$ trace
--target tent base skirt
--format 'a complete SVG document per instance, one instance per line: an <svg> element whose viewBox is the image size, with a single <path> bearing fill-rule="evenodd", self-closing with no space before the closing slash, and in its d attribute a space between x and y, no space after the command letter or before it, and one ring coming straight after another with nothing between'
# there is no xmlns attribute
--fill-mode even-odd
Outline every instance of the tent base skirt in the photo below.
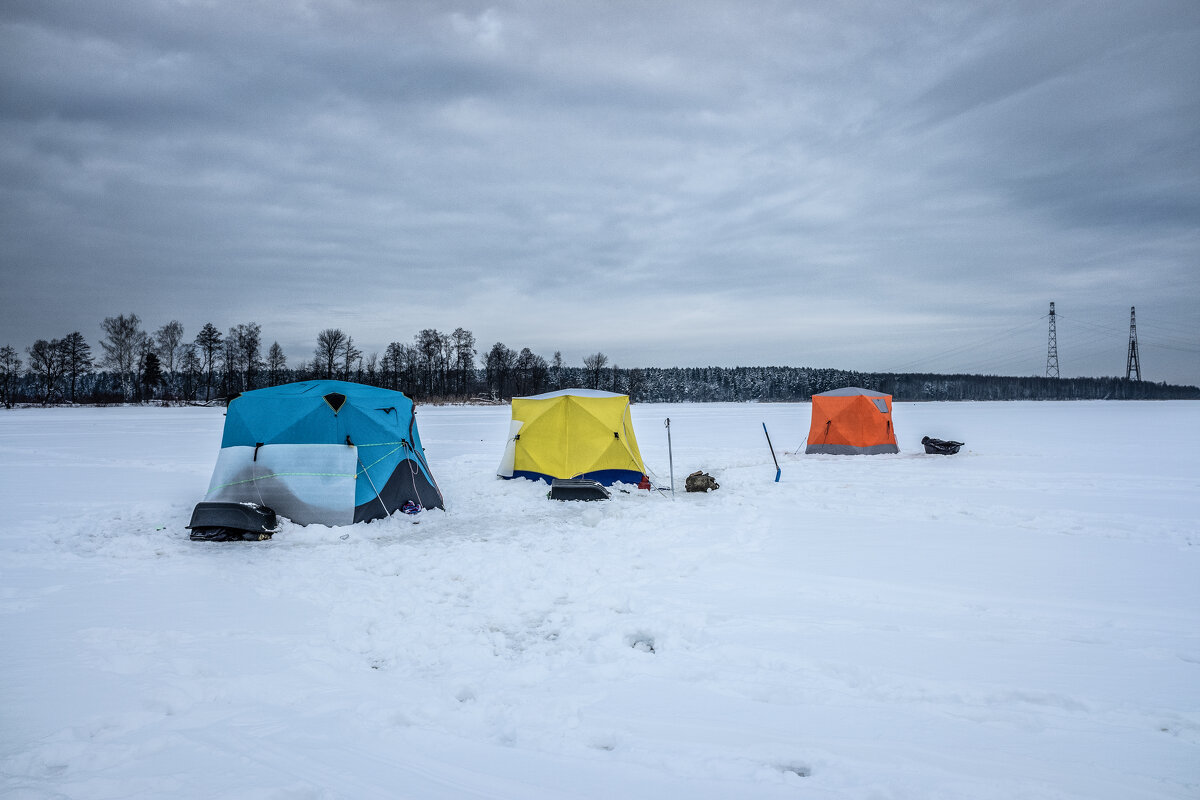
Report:
<svg viewBox="0 0 1200 800"><path fill-rule="evenodd" d="M834 444L809 444L805 449L805 454L864 455L891 454L900 452L898 446L894 444L884 444L861 447L852 445Z"/></svg>
<svg viewBox="0 0 1200 800"><path fill-rule="evenodd" d="M593 481L605 486L610 486L617 482L637 485L643 481L644 474L630 470L612 469L610 470L599 470L562 478L542 473L522 470L514 471L511 476L501 476L507 479L520 478L550 482L557 480L584 480Z"/></svg>

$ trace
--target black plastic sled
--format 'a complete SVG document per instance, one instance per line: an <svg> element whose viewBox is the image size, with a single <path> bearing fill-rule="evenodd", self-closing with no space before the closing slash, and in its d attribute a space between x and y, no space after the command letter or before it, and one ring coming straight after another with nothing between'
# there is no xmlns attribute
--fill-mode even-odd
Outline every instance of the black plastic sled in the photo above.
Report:
<svg viewBox="0 0 1200 800"><path fill-rule="evenodd" d="M958 453L960 448L965 443L954 441L946 441L926 436L920 441L924 446L926 454L952 455Z"/></svg>
<svg viewBox="0 0 1200 800"><path fill-rule="evenodd" d="M191 532L190 539L194 541L263 541L271 538L278 526L276 512L268 507L250 503L224 502L201 502L194 508L188 528Z"/></svg>
<svg viewBox="0 0 1200 800"><path fill-rule="evenodd" d="M551 484L551 488L547 496L551 499L565 501L588 501L609 499L611 495L608 489L597 481L585 479L554 479Z"/></svg>

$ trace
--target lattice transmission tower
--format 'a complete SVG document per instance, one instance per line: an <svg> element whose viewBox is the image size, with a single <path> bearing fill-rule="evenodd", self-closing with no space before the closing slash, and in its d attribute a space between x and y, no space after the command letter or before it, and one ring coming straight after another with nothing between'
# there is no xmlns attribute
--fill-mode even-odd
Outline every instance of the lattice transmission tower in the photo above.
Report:
<svg viewBox="0 0 1200 800"><path fill-rule="evenodd" d="M1049 319L1048 347L1046 365L1046 377L1060 378L1056 338L1056 321L1055 306L1054 301L1050 302Z"/></svg>
<svg viewBox="0 0 1200 800"><path fill-rule="evenodd" d="M1136 331L1135 312L1135 307L1131 307L1130 329L1127 362L1126 380L1133 378L1134 380L1141 381L1140 361Z"/></svg>

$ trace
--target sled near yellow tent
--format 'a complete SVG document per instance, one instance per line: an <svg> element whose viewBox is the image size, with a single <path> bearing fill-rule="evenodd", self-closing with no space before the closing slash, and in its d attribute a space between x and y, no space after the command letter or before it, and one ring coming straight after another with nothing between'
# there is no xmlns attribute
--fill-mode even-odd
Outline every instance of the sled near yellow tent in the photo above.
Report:
<svg viewBox="0 0 1200 800"><path fill-rule="evenodd" d="M617 482L637 484L645 480L647 472L639 450L630 416L628 396L596 390L568 389L512 400L512 417L507 445L498 471L500 477L542 480L585 478L607 485Z"/></svg>

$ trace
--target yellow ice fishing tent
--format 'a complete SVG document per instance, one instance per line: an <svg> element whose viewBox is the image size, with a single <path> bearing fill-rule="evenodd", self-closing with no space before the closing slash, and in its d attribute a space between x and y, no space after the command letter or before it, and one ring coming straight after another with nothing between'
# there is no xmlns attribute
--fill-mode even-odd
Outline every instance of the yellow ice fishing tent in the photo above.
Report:
<svg viewBox="0 0 1200 800"><path fill-rule="evenodd" d="M637 484L645 480L647 472L641 457L631 421L628 396L596 390L569 389L534 396L513 399L509 437L498 474L506 479L518 477L550 481L556 478L586 478L608 485L618 482Z"/></svg>

